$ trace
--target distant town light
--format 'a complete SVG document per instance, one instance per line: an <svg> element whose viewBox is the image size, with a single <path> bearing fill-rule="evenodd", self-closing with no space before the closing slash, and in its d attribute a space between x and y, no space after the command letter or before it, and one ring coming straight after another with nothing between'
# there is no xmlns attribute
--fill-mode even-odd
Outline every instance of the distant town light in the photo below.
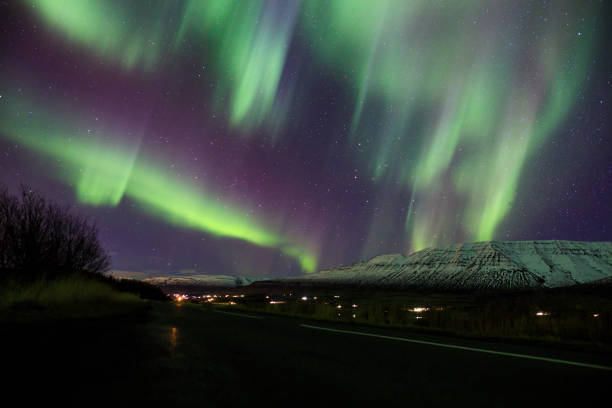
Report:
<svg viewBox="0 0 612 408"><path fill-rule="evenodd" d="M547 316L551 314L549 312L539 311L535 314L538 316Z"/></svg>
<svg viewBox="0 0 612 408"><path fill-rule="evenodd" d="M304 301L308 300L309 299L305 296L304 296L300 299Z"/></svg>
<svg viewBox="0 0 612 408"><path fill-rule="evenodd" d="M411 309L408 309L408 311L415 313L419 313L424 312L429 310L429 308L427 307L415 307Z"/></svg>
<svg viewBox="0 0 612 408"><path fill-rule="evenodd" d="M599 317L599 315L600 314L596 313L594 314L593 315L594 319L595 318Z"/></svg>

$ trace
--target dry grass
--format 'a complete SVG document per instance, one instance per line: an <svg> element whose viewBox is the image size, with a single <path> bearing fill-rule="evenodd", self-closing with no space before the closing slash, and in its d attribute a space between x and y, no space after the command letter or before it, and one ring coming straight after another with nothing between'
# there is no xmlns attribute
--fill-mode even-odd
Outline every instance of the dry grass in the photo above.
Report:
<svg viewBox="0 0 612 408"><path fill-rule="evenodd" d="M38 280L30 283L26 283L14 281L4 282L0 289L0 321L26 321L53 318L84 318L109 316L136 310L142 308L146 302L134 294L116 290L106 283L83 277L74 276L51 280Z"/></svg>

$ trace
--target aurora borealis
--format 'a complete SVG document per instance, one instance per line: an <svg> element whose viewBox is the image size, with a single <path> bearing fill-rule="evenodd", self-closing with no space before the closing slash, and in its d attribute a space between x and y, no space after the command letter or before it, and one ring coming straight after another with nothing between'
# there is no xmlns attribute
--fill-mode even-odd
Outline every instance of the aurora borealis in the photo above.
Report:
<svg viewBox="0 0 612 408"><path fill-rule="evenodd" d="M612 226L612 155L610 117L612 58L607 48L611 37L605 19L611 6L599 1L402 1L398 0L272 1L195 0L135 2L79 0L26 0L0 3L2 22L0 73L0 181L13 190L22 182L96 220L116 269L158 274L191 273L267 276L295 275L391 252L408 252L465 241L538 239L611 240Z"/></svg>

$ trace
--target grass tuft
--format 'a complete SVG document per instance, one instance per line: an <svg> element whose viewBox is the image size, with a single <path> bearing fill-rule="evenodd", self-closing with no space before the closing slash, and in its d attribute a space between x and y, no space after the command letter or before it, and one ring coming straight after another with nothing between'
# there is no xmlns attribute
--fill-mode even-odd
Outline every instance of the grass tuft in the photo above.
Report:
<svg viewBox="0 0 612 408"><path fill-rule="evenodd" d="M94 279L76 275L75 276L49 280L42 279L31 282L8 281L4 283L0 289L0 320L7 321L25 321L52 318L84 318L109 316L142 309L145 305L146 301L131 293L118 291L108 284Z"/></svg>

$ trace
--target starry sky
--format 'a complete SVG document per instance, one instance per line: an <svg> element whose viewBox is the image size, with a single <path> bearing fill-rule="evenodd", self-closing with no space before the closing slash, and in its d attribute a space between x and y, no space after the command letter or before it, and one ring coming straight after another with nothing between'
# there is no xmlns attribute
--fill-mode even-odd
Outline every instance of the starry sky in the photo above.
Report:
<svg viewBox="0 0 612 408"><path fill-rule="evenodd" d="M610 4L603 1L448 1L426 0L183 1L3 0L0 4L0 181L14 191L23 183L96 222L115 269L155 275L220 274L263 277L293 276L393 252L409 253L423 248L467 241L553 239L608 241L612 235L612 69Z"/></svg>

